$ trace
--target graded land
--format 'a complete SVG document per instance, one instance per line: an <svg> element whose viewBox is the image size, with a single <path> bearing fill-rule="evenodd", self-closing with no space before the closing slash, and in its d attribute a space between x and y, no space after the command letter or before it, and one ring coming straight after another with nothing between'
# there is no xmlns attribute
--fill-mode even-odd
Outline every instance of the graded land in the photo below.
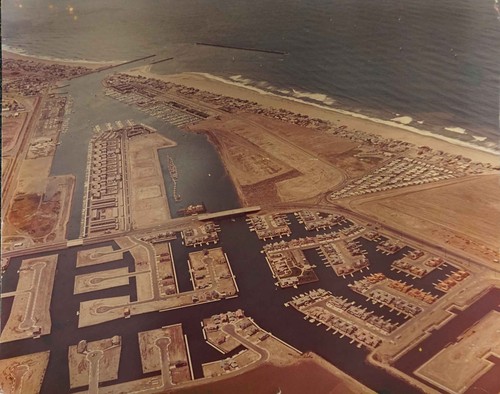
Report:
<svg viewBox="0 0 500 394"><path fill-rule="evenodd" d="M19 94L12 93L6 97L17 97L7 111L2 111L2 119L7 121L2 129L2 134L7 136L7 149L2 151L2 160L9 165L2 172L2 216L4 223L2 230L2 250L8 250L26 248L35 244L43 244L65 240L66 226L69 216L75 180L73 175L49 176L55 151L61 132L66 132L71 100L65 96L44 95L35 97L20 98ZM19 121L16 115L20 105L24 110ZM15 122L9 121L14 116Z"/></svg>
<svg viewBox="0 0 500 394"><path fill-rule="evenodd" d="M68 350L68 363L70 374L70 387L73 388L89 385L89 393L97 393L99 383L117 379L121 352L121 337L111 338L88 342L83 340L77 345L70 346Z"/></svg>
<svg viewBox="0 0 500 394"><path fill-rule="evenodd" d="M52 321L50 314L50 308L58 255L52 255L41 258L35 258L23 260L19 274L19 279L16 291L9 293L3 293L1 298L8 297L14 297L12 310L8 320L4 325L0 338L0 343L2 343L36 337L50 334Z"/></svg>
<svg viewBox="0 0 500 394"><path fill-rule="evenodd" d="M387 224L431 241L445 249L454 249L473 258L479 258L487 264L498 264L500 248L500 176L496 174L471 177L459 181L428 185L430 186L397 191L390 194L353 198L339 203L359 212L362 212L377 219L380 223Z"/></svg>
<svg viewBox="0 0 500 394"><path fill-rule="evenodd" d="M144 75L157 81L146 84L140 80L128 80L138 93L156 90L149 87L166 86L166 90L157 99L177 99L182 103L214 115L185 126L188 130L207 133L218 149L242 201L246 205L285 205L291 202L306 201L312 203L340 205L417 236L427 238L444 247L450 247L488 264L500 260L500 185L499 178L500 158L498 154L466 146L459 141L440 139L424 131L415 132L393 122L375 121L339 110L312 105L240 87L217 78L197 73L186 73L174 75L154 75L145 67L131 71L130 75Z"/></svg>
<svg viewBox="0 0 500 394"><path fill-rule="evenodd" d="M39 394L46 370L49 359L50 351L36 353L0 360L0 391L3 393L14 393Z"/></svg>

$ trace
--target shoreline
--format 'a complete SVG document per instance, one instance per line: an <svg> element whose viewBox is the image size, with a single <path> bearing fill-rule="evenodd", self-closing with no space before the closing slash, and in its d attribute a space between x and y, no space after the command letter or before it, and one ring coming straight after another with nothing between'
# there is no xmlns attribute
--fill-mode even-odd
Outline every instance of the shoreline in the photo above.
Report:
<svg viewBox="0 0 500 394"><path fill-rule="evenodd" d="M411 143L417 146L429 146L434 149L455 154L460 154L475 161L488 162L494 165L500 165L500 151L449 137L439 135L430 131L403 124L390 120L385 120L346 110L310 102L289 96L284 96L255 87L241 84L212 74L196 72L187 72L176 74L158 74L150 70L152 66L148 65L131 69L125 73L133 75L141 75L148 78L154 78L211 92L216 94L254 101L265 107L282 108L294 112L330 121L336 125L346 125L351 129L360 130L387 138L391 138Z"/></svg>
<svg viewBox="0 0 500 394"><path fill-rule="evenodd" d="M390 109L383 111L376 112L360 109L354 109L332 97L319 93L304 92L293 89L266 89L258 87L252 84L250 80L244 78L240 75L225 77L202 72L185 72L191 74L198 74L208 78L239 87L256 91L264 95L270 95L286 99L351 116L372 121L372 122L381 123L396 127L423 135L440 139L453 143L457 141L464 146L468 146L488 152L500 154L500 139L497 144L493 142L487 137L478 135L472 130L463 128L455 125L435 123L427 121L414 119L413 117L405 114L394 113L389 117L380 116L381 112L391 113ZM487 140L490 146L475 144L475 142L483 142ZM469 139L454 138L453 136L459 137L460 135ZM425 129L418 126L424 124L428 125ZM449 134L441 136L440 132Z"/></svg>
<svg viewBox="0 0 500 394"><path fill-rule="evenodd" d="M23 53L21 50L17 50L14 48L2 45L2 59L24 60L27 61L35 61L46 64L54 64L77 67L84 67L89 68L95 70L103 67L115 65L120 63L117 61L101 61L103 62L86 60L66 59L61 59L48 56L40 56Z"/></svg>
<svg viewBox="0 0 500 394"><path fill-rule="evenodd" d="M460 131L458 127L450 126L442 126L443 131L455 132L459 136L466 135L472 137L471 142L443 135L408 124L407 118L414 122L412 118L402 115L389 119L384 119L354 111L328 105L327 103L322 104L315 99L305 100L298 97L310 97L314 93L297 92L299 96L283 95L241 82L236 79L230 79L204 72L184 72L176 74L160 74L152 71L152 65L145 65L140 67L132 68L124 72L133 75L140 75L150 78L155 78L212 92L218 94L254 101L265 107L281 108L330 121L334 124L346 123L353 128L358 128L366 132L411 143L417 146L427 145L437 150L463 155L475 160L500 165L500 144L495 144L495 148L474 144L474 142L484 142L485 137L480 137ZM94 61L63 59L25 54L15 48L2 45L2 58L37 61L47 64L59 64L78 67L85 67L95 70L107 66L119 64L119 61ZM397 118L406 119L401 122L397 122ZM450 151L450 145L456 149Z"/></svg>

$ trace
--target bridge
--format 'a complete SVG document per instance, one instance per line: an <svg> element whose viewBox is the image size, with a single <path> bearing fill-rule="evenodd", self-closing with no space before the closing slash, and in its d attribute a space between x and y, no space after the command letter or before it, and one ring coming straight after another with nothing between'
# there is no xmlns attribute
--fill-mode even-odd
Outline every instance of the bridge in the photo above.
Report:
<svg viewBox="0 0 500 394"><path fill-rule="evenodd" d="M241 208L211 213L199 214L197 218L201 221L209 220L219 218L237 216L244 215L244 214L257 212L261 210L261 206L255 206L251 207Z"/></svg>

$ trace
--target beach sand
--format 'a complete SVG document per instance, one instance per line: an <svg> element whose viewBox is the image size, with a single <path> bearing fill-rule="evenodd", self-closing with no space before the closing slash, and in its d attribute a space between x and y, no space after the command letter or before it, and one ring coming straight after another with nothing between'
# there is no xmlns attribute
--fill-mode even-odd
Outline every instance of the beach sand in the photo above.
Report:
<svg viewBox="0 0 500 394"><path fill-rule="evenodd" d="M54 64L70 66L75 67L84 67L92 69L99 69L99 68L116 64L115 62L98 62L71 60L53 59L28 55L19 54L8 50L2 49L2 59L12 59L17 60L36 61L45 64Z"/></svg>
<svg viewBox="0 0 500 394"><path fill-rule="evenodd" d="M500 165L500 156L499 152L459 140L434 134L429 131L398 123L394 121L372 118L365 115L347 111L337 108L331 108L317 104L304 102L296 98L280 96L251 87L238 85L231 81L208 74L187 72L178 74L162 75L151 72L150 65L132 69L127 74L154 78L226 96L254 101L265 107L282 108L294 112L330 121L336 126L345 125L352 130L360 130L381 136L411 143L417 146L428 146L436 150L467 157L474 161L489 163L495 166Z"/></svg>

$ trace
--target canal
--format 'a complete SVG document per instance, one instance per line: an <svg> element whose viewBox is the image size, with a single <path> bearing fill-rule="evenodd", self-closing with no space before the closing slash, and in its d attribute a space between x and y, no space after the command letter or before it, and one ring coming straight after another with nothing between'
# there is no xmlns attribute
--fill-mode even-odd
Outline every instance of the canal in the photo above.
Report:
<svg viewBox="0 0 500 394"><path fill-rule="evenodd" d="M366 363L366 351L355 347L347 340L326 331L325 327L314 325L303 319L303 315L284 304L294 296L319 287L329 290L334 294L346 297L376 313L404 325L406 319L385 307L376 307L361 296L351 291L347 285L364 276L368 271L345 278L337 277L330 267L325 266L315 250L306 251L306 255L314 265L320 281L297 288L281 289L276 287L269 268L261 251L264 244L255 234L250 232L244 218L220 220L220 245L228 256L240 290L237 298L165 312L150 313L79 329L77 329L79 302L96 298L129 295L135 299L135 289L130 285L73 296L74 276L104 269L127 267L130 271L134 268L130 252L125 252L123 260L92 266L76 268L76 253L89 247L76 247L60 252L51 308L52 334L37 340L32 339L2 344L0 355L4 358L47 350L52 351L47 372L43 385L43 393L70 392L67 359L68 347L83 339L91 341L114 335L121 335L123 344L118 382L128 381L144 377L141 367L137 333L171 324L182 323L184 332L188 337L195 377L199 379L202 375L201 363L222 359L222 355L204 341L200 324L203 319L214 314L241 308L262 327L302 351L313 351L373 389L389 392L413 392L405 383ZM187 268L188 252L203 248L185 248L178 238L172 245L181 292L192 289ZM390 264L398 255L390 256L384 255L375 250L370 250L370 272L382 272L393 279L405 279L404 275L390 270ZM4 278L4 291L13 291L17 283L17 271L22 259L16 258L12 262ZM310 235L293 215L289 215L294 238ZM6 319L9 311L9 299L2 299L2 319ZM92 247L111 245L115 249L119 248L113 241ZM423 278L422 287L426 284Z"/></svg>
<svg viewBox="0 0 500 394"><path fill-rule="evenodd" d="M73 296L74 276L104 269L127 267L131 272L134 268L132 257L127 251L122 260L96 266L76 268L76 252L90 247L77 247L60 251L51 306L52 334L36 340L30 339L2 344L0 354L4 358L50 350L50 360L41 393L53 394L79 391L69 389L68 347L83 339L92 341L120 334L122 338L122 349L118 380L102 384L102 386L138 379L156 374L142 374L137 333L180 322L189 342L195 378L203 377L201 364L223 358L221 354L204 341L200 324L203 319L214 314L241 308L263 328L302 351L313 351L326 359L342 370L378 392L411 393L416 391L404 382L365 362L367 352L350 344L346 338L341 338L303 319L303 315L292 308L283 305L294 296L321 287L401 324L405 324L405 318L384 306L376 306L348 288L348 284L370 273L381 272L392 279L408 281L406 275L390 270L391 263L410 249L389 256L379 253L372 242L359 237L359 241L369 254L370 269L345 278L337 277L332 268L324 265L316 250L309 250L304 253L310 262L316 265L315 269L320 281L297 288L278 289L261 251L265 243L250 232L244 218L217 221L221 228L220 244L228 256L240 290L237 298L170 311L150 313L79 329L77 312L81 301L99 298L129 295L132 300L136 299L135 280L130 280L130 285ZM68 229L69 240L79 236L88 145L94 125L130 119L154 127L158 132L175 141L178 146L159 151L171 211L174 216L178 209L190 204L203 202L209 211L214 212L239 207L240 203L235 190L214 147L204 135L185 132L104 95L101 80L118 69L73 79L66 89L74 100L68 133L62 135L52 167L51 175L73 174L77 177ZM180 291L192 290L187 262L189 252L202 249L184 247L178 238L172 245ZM434 289L433 283L445 278L453 268L449 266L415 282L415 285L441 297L441 292ZM3 292L15 291L21 258L14 258L3 278ZM173 200L167 166L167 154L173 158L179 172L178 191L182 199L179 203ZM308 233L291 213L289 217L294 238L324 233L349 225L345 223L330 230ZM12 298L2 299L2 322L7 320L12 304ZM412 367L411 362L403 358L401 368L405 370ZM111 245L115 249L119 248L113 241L91 247Z"/></svg>

